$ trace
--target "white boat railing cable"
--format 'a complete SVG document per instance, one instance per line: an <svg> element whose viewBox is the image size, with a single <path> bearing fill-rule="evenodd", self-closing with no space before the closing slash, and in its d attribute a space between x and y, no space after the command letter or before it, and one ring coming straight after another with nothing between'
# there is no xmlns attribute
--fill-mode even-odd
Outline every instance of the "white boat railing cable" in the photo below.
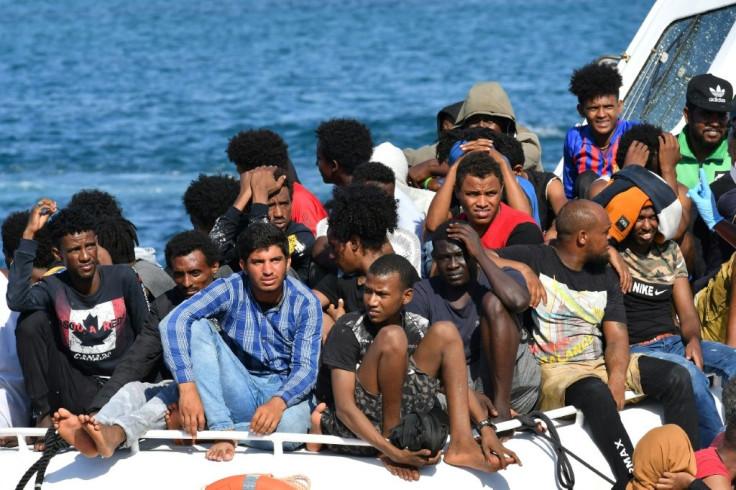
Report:
<svg viewBox="0 0 736 490"><path fill-rule="evenodd" d="M283 454L283 442L289 442L318 443L336 445L369 446L370 444L360 439L323 435L296 433L285 433L277 432L264 436L255 435L249 432L231 431L199 431L196 440L219 440L223 439L243 441L271 441L274 445L273 453L276 457ZM15 427L17 428L0 428L0 436L16 436L19 442L17 449L21 451L30 451L30 446L23 442L25 437L42 437L48 432L46 428ZM149 430L141 439L159 439L163 440L182 439L193 439L189 434L179 430ZM583 421L582 413L572 406L567 406L544 412L547 417L554 420L572 416L576 417L575 424L582 425ZM499 432L517 429L522 425L516 418L508 421L496 423ZM627 401L641 398L645 396L628 391L624 394ZM138 449L137 442L130 447L135 453Z"/></svg>

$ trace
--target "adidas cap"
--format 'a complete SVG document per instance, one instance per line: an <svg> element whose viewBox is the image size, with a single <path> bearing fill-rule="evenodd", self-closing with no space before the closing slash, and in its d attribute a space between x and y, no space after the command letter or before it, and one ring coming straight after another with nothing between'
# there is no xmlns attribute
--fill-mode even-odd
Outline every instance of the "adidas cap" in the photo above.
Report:
<svg viewBox="0 0 736 490"><path fill-rule="evenodd" d="M687 85L686 99L688 103L700 108L711 111L720 112L727 112L736 109L736 105L733 101L733 89L731 83L724 79L719 78L711 74L701 74L693 77Z"/></svg>

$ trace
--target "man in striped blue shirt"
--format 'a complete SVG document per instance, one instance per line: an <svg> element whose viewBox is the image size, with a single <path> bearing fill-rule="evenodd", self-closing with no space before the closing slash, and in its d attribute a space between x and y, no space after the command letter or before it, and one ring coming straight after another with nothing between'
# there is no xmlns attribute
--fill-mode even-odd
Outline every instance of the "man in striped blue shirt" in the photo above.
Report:
<svg viewBox="0 0 736 490"><path fill-rule="evenodd" d="M307 432L310 421L309 396L316 382L322 325L322 316L319 302L309 288L286 276L290 261L288 242L282 231L272 224L253 224L237 243L242 272L216 281L176 309L160 323L165 362L179 385L179 406L183 429L193 436L207 424L210 430L248 430L259 435L281 432ZM232 460L236 441L221 441L214 444L207 453L207 459L219 461ZM250 446L268 449L272 443L260 441L246 441ZM284 449L295 449L300 444L287 442Z"/></svg>

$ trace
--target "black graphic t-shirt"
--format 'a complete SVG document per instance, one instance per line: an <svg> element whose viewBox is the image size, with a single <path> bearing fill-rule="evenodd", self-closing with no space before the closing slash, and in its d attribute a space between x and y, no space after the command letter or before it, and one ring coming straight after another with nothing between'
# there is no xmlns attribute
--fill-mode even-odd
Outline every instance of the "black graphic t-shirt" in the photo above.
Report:
<svg viewBox="0 0 736 490"><path fill-rule="evenodd" d="M367 315L353 312L342 316L332 328L324 344L321 355L321 364L317 384L317 396L319 400L331 404L333 400L330 371L332 367L347 371L356 372L367 350L372 343L378 330ZM426 333L429 324L427 320L421 316L410 312L402 312L403 327L408 339L408 354L411 355L420 343Z"/></svg>
<svg viewBox="0 0 736 490"><path fill-rule="evenodd" d="M623 297L628 320L629 340L631 345L649 340L659 335L668 333L680 334L675 324L672 299L675 279L688 277L685 261L678 245L671 240L661 244L654 244L648 254L643 256L626 247L620 247L619 253L628 266L633 280L632 290Z"/></svg>
<svg viewBox="0 0 736 490"><path fill-rule="evenodd" d="M100 276L100 287L94 294L87 296L79 294L74 288L66 270L45 277L33 286L28 285L29 269L25 277L22 269L32 265L35 249L32 254L24 254L24 246L34 242L23 240L16 254L11 273L12 294L9 290L8 301L12 308L18 311L46 309L56 318L59 335L60 347L78 369L86 374L109 376L141 330L148 312L148 307L139 278L130 265L97 266ZM25 264L26 258L30 258L30 264Z"/></svg>

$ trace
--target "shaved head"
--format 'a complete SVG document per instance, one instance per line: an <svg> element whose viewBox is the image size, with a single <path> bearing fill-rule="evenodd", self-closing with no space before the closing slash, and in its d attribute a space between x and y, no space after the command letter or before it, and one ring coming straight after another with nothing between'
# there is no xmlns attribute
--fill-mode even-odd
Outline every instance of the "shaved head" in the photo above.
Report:
<svg viewBox="0 0 736 490"><path fill-rule="evenodd" d="M563 206L557 216L555 223L558 235L558 239L565 240L576 237L580 231L587 231L597 224L601 222L604 214L607 220L607 215L603 207L596 203L588 200L571 200Z"/></svg>

